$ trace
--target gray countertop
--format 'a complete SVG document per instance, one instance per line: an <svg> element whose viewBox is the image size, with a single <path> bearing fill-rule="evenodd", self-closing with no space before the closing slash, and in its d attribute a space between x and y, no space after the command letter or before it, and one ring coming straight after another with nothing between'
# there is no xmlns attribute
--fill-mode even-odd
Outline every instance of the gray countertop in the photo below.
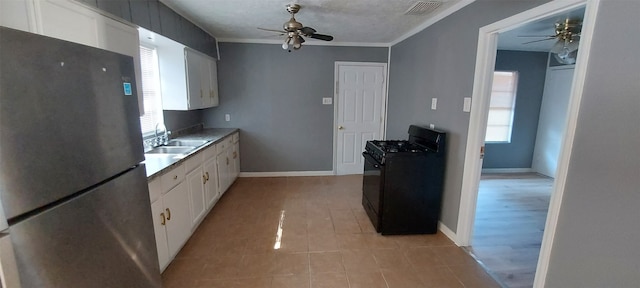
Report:
<svg viewBox="0 0 640 288"><path fill-rule="evenodd" d="M184 161L209 146L219 142L224 138L240 130L239 129L233 128L207 128L200 131L180 136L174 139L190 139L207 140L209 142L186 155L174 158L162 157L148 156L144 162L148 181L152 180L168 171L172 168L179 165Z"/></svg>

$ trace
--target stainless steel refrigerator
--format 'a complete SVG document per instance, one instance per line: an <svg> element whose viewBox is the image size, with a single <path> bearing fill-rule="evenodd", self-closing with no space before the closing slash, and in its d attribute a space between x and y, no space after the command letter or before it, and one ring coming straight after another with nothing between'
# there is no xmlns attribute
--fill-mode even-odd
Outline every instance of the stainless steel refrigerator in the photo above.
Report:
<svg viewBox="0 0 640 288"><path fill-rule="evenodd" d="M0 27L0 211L0 273L4 287L161 287L161 282L155 243L149 197L144 166L139 163L144 160L132 57L38 35Z"/></svg>

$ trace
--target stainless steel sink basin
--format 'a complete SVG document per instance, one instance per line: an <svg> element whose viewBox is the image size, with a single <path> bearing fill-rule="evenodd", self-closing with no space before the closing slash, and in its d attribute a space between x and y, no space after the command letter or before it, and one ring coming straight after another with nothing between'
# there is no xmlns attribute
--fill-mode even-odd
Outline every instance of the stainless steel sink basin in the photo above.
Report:
<svg viewBox="0 0 640 288"><path fill-rule="evenodd" d="M168 142L167 146L187 146L198 147L203 145L207 143L208 142L207 140L187 139L182 139L184 140L179 139L175 139Z"/></svg>
<svg viewBox="0 0 640 288"><path fill-rule="evenodd" d="M145 154L186 154L194 150L195 150L196 147L192 146L161 146L153 149L149 151L145 152Z"/></svg>

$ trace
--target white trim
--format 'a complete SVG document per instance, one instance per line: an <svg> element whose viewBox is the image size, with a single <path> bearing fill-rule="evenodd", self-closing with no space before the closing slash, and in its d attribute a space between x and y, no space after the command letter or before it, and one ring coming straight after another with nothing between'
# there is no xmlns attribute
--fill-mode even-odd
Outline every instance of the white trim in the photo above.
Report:
<svg viewBox="0 0 640 288"><path fill-rule="evenodd" d="M489 174L494 173L528 173L533 172L535 171L531 168L483 168L480 173L485 173Z"/></svg>
<svg viewBox="0 0 640 288"><path fill-rule="evenodd" d="M385 94L387 95L383 104L384 106L383 110L384 114L381 116L383 117L382 124L382 131L383 133L381 134L382 140L387 139L387 134L386 136L388 120L388 116L389 86L390 75L391 55L391 51L392 47L390 45L388 48L387 71L386 84L387 82Z"/></svg>
<svg viewBox="0 0 640 288"><path fill-rule="evenodd" d="M380 67L382 67L385 75L385 79L383 83L383 89L381 113L382 120L380 124L379 134L382 138L385 132L386 118L386 105L388 97L388 66L389 58L387 63L375 62L359 62L339 61L335 61L334 66L334 91L333 103L334 109L333 126L333 171L337 176L337 135L338 131L335 129L338 118L338 101L337 101L339 93L338 89L339 77L339 68L341 65L350 66Z"/></svg>
<svg viewBox="0 0 640 288"><path fill-rule="evenodd" d="M570 98L568 116L566 122L565 134L558 164L556 176L555 186L551 196L549 209L546 222L534 283L534 287L544 287L549 266L553 244L558 222L569 167L572 148L574 141L575 133L586 76L590 56L591 44L595 28L599 4L600 0L585 0L586 7L581 35L581 41L579 45L579 52L576 60L575 71Z"/></svg>
<svg viewBox="0 0 640 288"><path fill-rule="evenodd" d="M365 42L367 43L355 42L336 42L332 41L330 42L326 41L314 40L308 40L302 45L305 46L307 45L312 46L343 46L366 47L389 47L389 43L373 43ZM262 44L269 44L282 45L283 40L277 39L250 39L228 38L221 38L216 40L220 42L231 43L239 43Z"/></svg>
<svg viewBox="0 0 640 288"><path fill-rule="evenodd" d="M475 215L479 179L482 161L480 157L480 148L484 143L484 134L489 96L488 85L491 81L488 76L492 74L497 47L497 38L498 34L541 19L586 5L582 35L570 99L570 104L563 144L558 165L558 171L550 203L549 210L534 282L534 287L544 287L561 204L577 120L578 111L585 79L592 37L595 24L595 18L600 0L564 0L562 1L552 1L516 15L483 27L479 31L478 46L473 91L473 102L466 148L462 187L457 229L457 243L462 246L466 246L470 244Z"/></svg>
<svg viewBox="0 0 640 288"><path fill-rule="evenodd" d="M240 172L238 177L296 177L320 176L331 176L335 175L333 171L291 171L287 172Z"/></svg>
<svg viewBox="0 0 640 288"><path fill-rule="evenodd" d="M446 17L452 14L470 4L476 1L474 0L462 0L445 9L432 17L429 17L426 21L394 40L389 43L389 47L399 43L416 34Z"/></svg>
<svg viewBox="0 0 640 288"><path fill-rule="evenodd" d="M438 229L446 236L455 243L455 239L457 239L456 233L454 232L445 225L445 224L440 221L438 223Z"/></svg>

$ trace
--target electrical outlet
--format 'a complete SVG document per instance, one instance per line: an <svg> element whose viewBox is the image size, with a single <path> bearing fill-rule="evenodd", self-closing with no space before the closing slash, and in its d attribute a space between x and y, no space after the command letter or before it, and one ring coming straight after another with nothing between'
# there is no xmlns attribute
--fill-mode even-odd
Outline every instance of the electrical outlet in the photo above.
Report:
<svg viewBox="0 0 640 288"><path fill-rule="evenodd" d="M429 124L430 129L435 129L435 125L433 124Z"/></svg>
<svg viewBox="0 0 640 288"><path fill-rule="evenodd" d="M432 110L436 110L437 108L437 98L432 98L431 103L431 108Z"/></svg>
<svg viewBox="0 0 640 288"><path fill-rule="evenodd" d="M322 104L325 105L331 105L332 103L332 98L328 97L324 97L323 99L322 97Z"/></svg>
<svg viewBox="0 0 640 288"><path fill-rule="evenodd" d="M229 122L230 120L230 114L225 114L225 121Z"/></svg>

